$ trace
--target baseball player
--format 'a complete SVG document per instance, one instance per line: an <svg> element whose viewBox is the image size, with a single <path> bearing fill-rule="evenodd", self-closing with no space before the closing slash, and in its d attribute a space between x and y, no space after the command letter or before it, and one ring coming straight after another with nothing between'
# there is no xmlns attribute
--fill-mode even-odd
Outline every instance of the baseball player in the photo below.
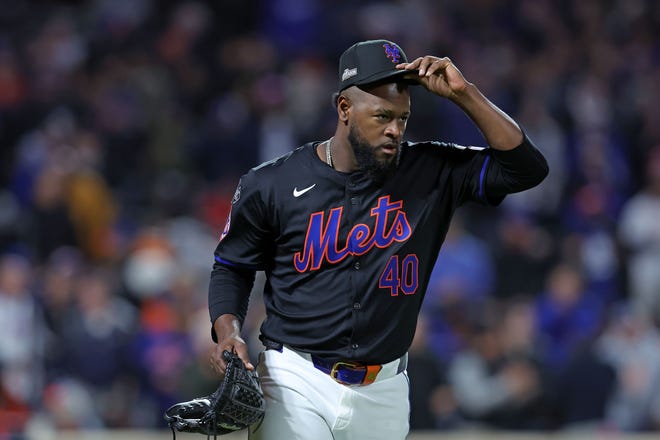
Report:
<svg viewBox="0 0 660 440"><path fill-rule="evenodd" d="M267 313L260 337L266 349L260 353L257 367L266 400L266 415L262 423L250 428L249 439L404 439L409 428L408 380L406 374L407 353L432 269L454 211L467 201L497 206L507 194L528 189L540 183L548 173L546 161L513 120L482 95L476 86L467 81L450 59L426 55L409 62L399 45L383 39L355 43L339 59L339 88L335 100L338 122L334 135L326 140L308 143L283 156L252 169L241 178L233 198L230 215L216 250L209 291L209 304L213 339L218 343L210 362L221 376L224 371L223 350L236 351L249 369L254 368L240 333L256 271L264 270L267 276L263 294ZM403 138L411 111L409 86L418 84L440 97L453 101L474 121L489 146L484 148L466 147L444 142L407 142Z"/></svg>

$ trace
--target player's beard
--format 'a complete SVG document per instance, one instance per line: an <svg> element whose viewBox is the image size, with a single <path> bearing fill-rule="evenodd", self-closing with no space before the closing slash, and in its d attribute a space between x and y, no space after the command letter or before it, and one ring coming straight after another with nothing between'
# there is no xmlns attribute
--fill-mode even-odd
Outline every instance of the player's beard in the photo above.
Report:
<svg viewBox="0 0 660 440"><path fill-rule="evenodd" d="M355 124L351 122L349 128L348 140L353 150L359 168L364 171L375 181L382 184L394 171L398 166L400 158L400 146L397 150L397 153L389 160L384 160L377 158L375 154L377 147L372 146L362 135Z"/></svg>

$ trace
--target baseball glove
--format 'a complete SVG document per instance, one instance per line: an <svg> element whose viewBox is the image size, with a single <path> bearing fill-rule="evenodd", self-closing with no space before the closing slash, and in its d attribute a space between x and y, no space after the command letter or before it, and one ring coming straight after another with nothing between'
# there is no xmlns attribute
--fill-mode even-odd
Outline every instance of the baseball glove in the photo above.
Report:
<svg viewBox="0 0 660 440"><path fill-rule="evenodd" d="M211 395L176 404L167 409L164 416L175 438L175 430L182 432L200 433L209 436L221 435L244 429L253 424L258 422L263 418L265 405L263 395L256 372L247 370L237 354L224 351L223 356L227 364L225 376L217 390Z"/></svg>

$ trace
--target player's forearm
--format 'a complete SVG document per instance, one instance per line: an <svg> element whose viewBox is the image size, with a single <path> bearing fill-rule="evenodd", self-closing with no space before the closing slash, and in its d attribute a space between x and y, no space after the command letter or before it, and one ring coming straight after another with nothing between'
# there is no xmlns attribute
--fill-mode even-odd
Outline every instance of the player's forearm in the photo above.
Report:
<svg viewBox="0 0 660 440"><path fill-rule="evenodd" d="M455 95L451 99L456 104L469 116L481 131L487 142L490 147L499 150L510 150L521 144L523 140L523 134L517 123L510 117L491 102L480 92L476 86L472 84L468 84L464 91Z"/></svg>
<svg viewBox="0 0 660 440"><path fill-rule="evenodd" d="M212 272L209 287L208 298L209 310L211 321L214 325L218 318L223 315L233 315L241 324L245 318L249 302L249 296L254 283L255 275L255 271L241 270L217 264L216 264ZM213 333L214 341L217 334Z"/></svg>

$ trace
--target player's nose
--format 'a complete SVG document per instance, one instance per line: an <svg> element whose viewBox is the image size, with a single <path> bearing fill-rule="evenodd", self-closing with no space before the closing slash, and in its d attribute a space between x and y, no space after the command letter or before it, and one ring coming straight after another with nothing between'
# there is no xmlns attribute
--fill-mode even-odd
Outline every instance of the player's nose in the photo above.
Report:
<svg viewBox="0 0 660 440"><path fill-rule="evenodd" d="M392 139L397 141L399 143L402 137L405 130L405 124L403 124L399 121L395 119L395 120L390 121L385 130L385 135Z"/></svg>

